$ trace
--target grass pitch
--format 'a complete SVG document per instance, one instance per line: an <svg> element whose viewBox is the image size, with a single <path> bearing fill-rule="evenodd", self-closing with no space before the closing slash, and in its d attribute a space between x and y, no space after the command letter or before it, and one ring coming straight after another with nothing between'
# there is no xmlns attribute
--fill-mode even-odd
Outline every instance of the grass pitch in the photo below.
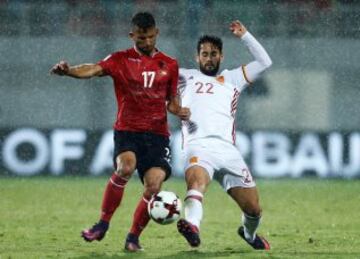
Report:
<svg viewBox="0 0 360 259"><path fill-rule="evenodd" d="M145 251L139 254L130 254L123 251L124 239L130 226L134 209L142 192L142 187L139 180L135 178L129 182L121 207L116 213L112 221L110 230L102 242L85 243L80 237L80 231L98 221L100 203L107 178L67 177L63 178L47 177L33 178L0 178L0 258L91 258L203 258L360 258L360 181L320 180L303 179L283 180L257 180L263 211L263 219L259 232L268 238L272 246L272 251L255 251L236 235L236 230L240 223L240 212L235 203L225 194L217 183L213 182L205 198L204 218L201 228L202 246L192 250L177 232L175 224L164 226L151 222L141 237L141 243ZM185 192L184 181L172 179L165 183L163 189L175 191L183 199Z"/></svg>

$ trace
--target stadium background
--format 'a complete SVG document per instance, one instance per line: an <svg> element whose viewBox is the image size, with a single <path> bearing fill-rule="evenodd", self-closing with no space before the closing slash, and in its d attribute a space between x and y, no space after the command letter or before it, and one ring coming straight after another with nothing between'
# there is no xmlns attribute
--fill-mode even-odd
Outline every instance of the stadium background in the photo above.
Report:
<svg viewBox="0 0 360 259"><path fill-rule="evenodd" d="M153 1L149 0L103 0L0 0L0 258L177 258L302 258L360 258L360 180L360 145L359 87L360 0L246 0L242 1L178 0ZM124 201L112 220L110 231L103 241L89 244L80 239L79 232L97 220L103 192L110 173L112 136L111 129L116 111L111 78L80 80L49 75L49 69L62 58L73 64L98 61L113 51L131 46L131 42L127 37L131 16L137 11L148 10L155 14L161 32L158 47L177 58L182 66L195 66L194 55L197 37L203 33L213 33L222 37L225 44L225 61L222 68L233 67L252 60L244 46L228 32L228 22L239 18L267 49L274 63L267 73L240 97L238 114L238 143L256 177L264 215L258 232L268 238L273 248L269 251L255 251L238 237L236 231L241 221L240 210L217 183L211 184L204 200L204 216L201 233L202 243L200 249L192 250L177 232L175 224L160 226L151 221L141 237L141 243L146 250L140 255L129 255L122 250L135 207L142 193L141 183L134 177L127 186ZM181 175L178 122L171 117L175 173ZM163 189L174 191L183 199L186 194L184 180L173 177L163 185Z"/></svg>
<svg viewBox="0 0 360 259"><path fill-rule="evenodd" d="M360 177L360 118L359 114L360 86L359 62L360 58L360 2L353 0L336 0L220 1L201 0L127 1L98 1L92 0L76 1L2 0L0 7L0 175L35 175L40 174L67 175L90 174L95 175L111 173L111 128L116 114L116 107L111 78L97 78L89 80L77 80L69 78L50 76L48 72L52 65L64 58L72 64L98 61L110 53L133 45L127 36L130 18L136 11L147 10L155 14L160 32L158 47L179 60L181 66L194 67L196 40L202 33L215 34L223 38L225 59L222 68L231 68L250 61L251 57L242 44L228 32L228 23L234 19L240 19L266 48L273 60L273 66L267 73L240 97L237 115L238 144L256 176L269 177L289 176L296 177L304 176L354 178ZM170 122L173 135L174 162L176 175L182 175L179 145L179 122L171 116Z"/></svg>

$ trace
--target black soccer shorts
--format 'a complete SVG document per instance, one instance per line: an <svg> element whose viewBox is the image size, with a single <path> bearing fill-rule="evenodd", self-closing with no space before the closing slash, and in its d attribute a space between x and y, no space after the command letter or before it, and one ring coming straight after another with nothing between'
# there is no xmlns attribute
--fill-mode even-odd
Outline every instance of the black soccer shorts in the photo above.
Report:
<svg viewBox="0 0 360 259"><path fill-rule="evenodd" d="M157 134L146 132L140 132L122 131L114 130L114 156L113 158L114 168L116 168L116 158L121 152L131 151L135 153L137 161L136 168L140 178L142 182L146 171L153 167L159 167L165 171L166 175L165 181L169 178L171 174L171 164L170 166L171 153L169 145L169 138L165 136Z"/></svg>

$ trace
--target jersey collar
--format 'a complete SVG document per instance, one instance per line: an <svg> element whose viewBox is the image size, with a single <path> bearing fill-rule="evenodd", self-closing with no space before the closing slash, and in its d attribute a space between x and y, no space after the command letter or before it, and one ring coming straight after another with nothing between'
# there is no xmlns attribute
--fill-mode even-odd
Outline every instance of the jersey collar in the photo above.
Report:
<svg viewBox="0 0 360 259"><path fill-rule="evenodd" d="M136 53L140 56L146 56L140 52L135 45L134 46L133 48ZM150 56L152 58L160 52L156 47L155 50Z"/></svg>

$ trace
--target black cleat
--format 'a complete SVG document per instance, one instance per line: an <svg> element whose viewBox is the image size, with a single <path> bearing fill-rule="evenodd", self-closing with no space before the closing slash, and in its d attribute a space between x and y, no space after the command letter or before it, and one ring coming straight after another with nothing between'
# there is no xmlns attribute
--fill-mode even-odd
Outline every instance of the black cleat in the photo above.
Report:
<svg viewBox="0 0 360 259"><path fill-rule="evenodd" d="M84 230L81 232L81 236L83 237L85 241L90 242L94 241L95 240L100 241L104 238L109 226L108 222L100 221L94 225L93 226L92 228Z"/></svg>
<svg viewBox="0 0 360 259"><path fill-rule="evenodd" d="M138 236L135 235L131 233L130 232L127 236L124 249L128 252L136 252L143 251L143 248L140 246Z"/></svg>
<svg viewBox="0 0 360 259"><path fill-rule="evenodd" d="M197 247L200 245L201 241L199 235L199 231L197 227L193 225L189 222L184 219L180 219L177 223L178 232L182 234L185 238L191 247Z"/></svg>
<svg viewBox="0 0 360 259"><path fill-rule="evenodd" d="M255 249L258 250L270 250L270 245L268 241L264 238L256 234L255 238L253 242L249 242L245 237L244 232L244 227L242 226L240 226L238 230L238 234L251 246Z"/></svg>

